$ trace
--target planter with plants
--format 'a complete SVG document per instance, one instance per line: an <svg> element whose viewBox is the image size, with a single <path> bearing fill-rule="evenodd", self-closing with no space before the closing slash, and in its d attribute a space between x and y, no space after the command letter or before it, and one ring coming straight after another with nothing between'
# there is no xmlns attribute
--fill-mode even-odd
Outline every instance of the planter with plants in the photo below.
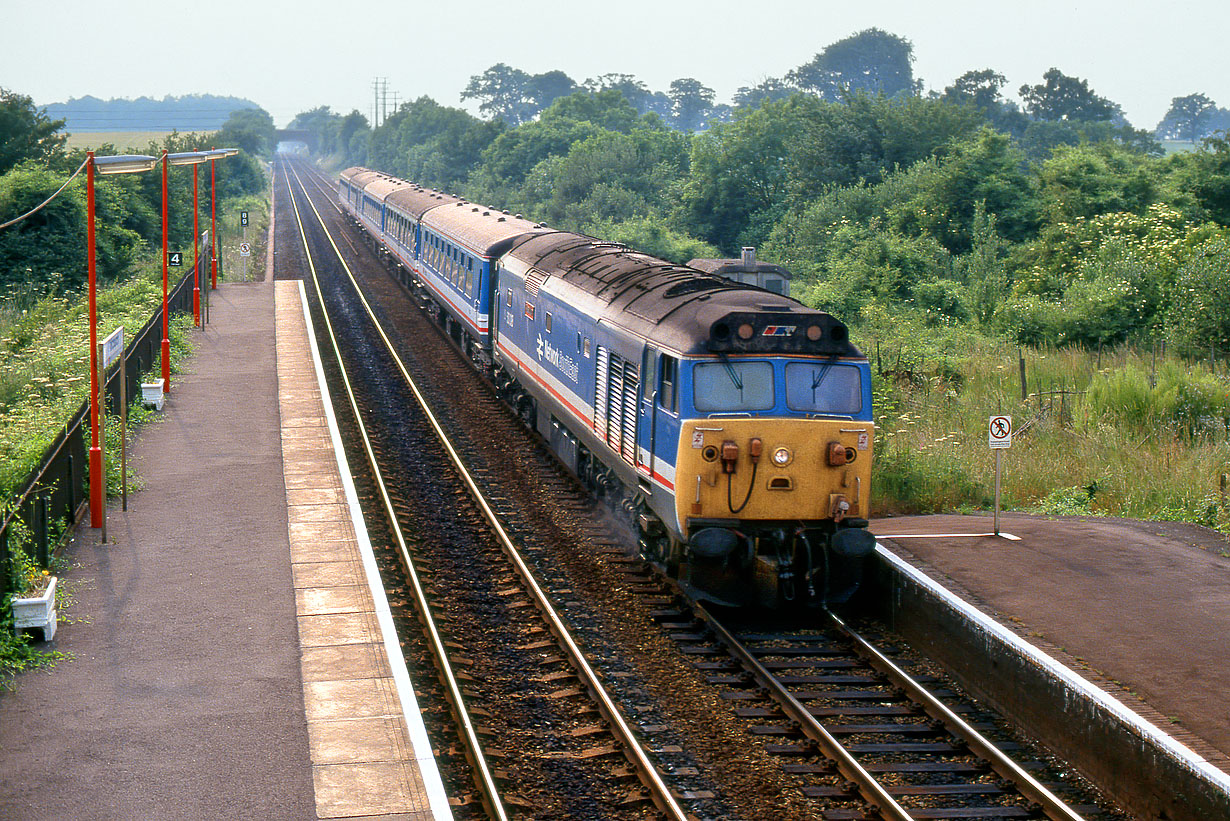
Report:
<svg viewBox="0 0 1230 821"><path fill-rule="evenodd" d="M41 580L38 587L14 596L11 601L15 630L38 628L42 629L44 642L53 640L56 630L57 616L55 594L58 577L49 575L47 571L41 571Z"/></svg>
<svg viewBox="0 0 1230 821"><path fill-rule="evenodd" d="M57 620L56 599L57 577L48 570L41 568L20 547L12 550L14 592L10 600L15 633L28 629L41 629L44 641L50 641L55 636Z"/></svg>

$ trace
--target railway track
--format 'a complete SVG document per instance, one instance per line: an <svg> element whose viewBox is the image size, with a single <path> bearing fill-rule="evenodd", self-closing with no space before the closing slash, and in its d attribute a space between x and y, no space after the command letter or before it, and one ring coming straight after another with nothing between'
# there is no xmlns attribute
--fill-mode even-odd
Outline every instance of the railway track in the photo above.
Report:
<svg viewBox="0 0 1230 821"><path fill-rule="evenodd" d="M618 809L618 817L635 817L633 805L649 800L665 818L684 820L683 812L542 589L438 421L369 308L368 315L388 357L380 367L396 369L418 406L397 408L398 443L383 441L363 424L366 411L380 407L381 397L365 393L364 384L350 378L350 371L327 311L325 318L335 358L389 525L394 533L418 611L462 737L484 808L492 817L507 818L509 803L534 810L534 815L601 817L604 806ZM507 759L509 752L479 739L494 732L478 722L493 718L494 703L464 693L461 681L476 682L477 652L484 652L488 675L520 673L527 661L541 673L520 679L521 703L540 702L535 718L557 724L548 740L572 737L574 745L555 745L554 760L585 763L554 783L501 789L489 758ZM427 542L406 532L402 520L425 499L386 477L392 452L404 458L391 464L404 469L407 457L416 457L420 489L434 479L451 498L436 501L439 529ZM291 201L320 304L327 303L302 212L292 189ZM503 637L516 643L493 642L487 631L491 620L503 621ZM460 525L460 539L440 539L446 520ZM618 756L628 759L630 770L592 763ZM440 546L446 540L464 549L448 563ZM328 235L323 218L305 196L303 200ZM337 263L346 269L344 258L329 236ZM484 622L465 625L477 612L485 616ZM516 782L513 771L505 769L502 781ZM629 789L630 778L640 782L644 791ZM406 453L406 438L414 441L413 454ZM299 187L306 194L302 179L289 169ZM544 787L551 787L553 802L542 794ZM469 495L454 492L458 481ZM442 465L441 450L447 455L447 469Z"/></svg>
<svg viewBox="0 0 1230 821"><path fill-rule="evenodd" d="M1027 784L1022 793L1000 763L979 762L965 730L904 694L911 685L848 655L856 641L838 637L835 624L821 633L744 633L726 628L702 608L693 608L664 577L631 555L612 522L549 457L459 357L439 354L443 339L421 315L389 309L407 301L399 284L369 264L383 258L338 218L330 183L298 165L281 176L297 186L305 256L317 247L319 300L364 328L377 319L391 330L380 335L389 354L374 350L371 331L352 331L343 346L369 367L350 403L357 418L381 408L382 429L364 435L378 484L395 485L386 501L373 488L370 504L404 529L391 537L416 583L389 582L435 616L442 652L461 668L439 676L457 682L451 709L459 726L474 728L465 745L441 731L441 750L466 746L466 762L504 785L502 795L458 803L536 817L637 817L672 811L668 799L696 818L762 818L767 806L780 818L1079 818ZM416 401L444 410L434 422L396 396L393 383L409 381L407 371L424 374ZM516 697L543 713L512 718L499 713L509 694L495 685L539 687ZM583 808L551 794L547 781L558 778L557 790L595 796ZM607 711L624 716L632 741L610 735ZM517 568L488 558L515 545L526 552ZM443 474L457 478L430 491L405 478ZM475 646L494 641L507 659L475 658ZM584 698L604 685L611 691L609 708ZM553 610L536 596L548 587L557 612L543 620L531 614ZM645 765L670 781L658 795ZM432 441L440 434L457 442L442 455ZM579 635L569 645L548 637L570 631ZM464 498L476 492L490 501L471 505ZM348 270L342 256L368 262ZM465 479L463 463L478 466ZM524 582L531 569L541 582Z"/></svg>

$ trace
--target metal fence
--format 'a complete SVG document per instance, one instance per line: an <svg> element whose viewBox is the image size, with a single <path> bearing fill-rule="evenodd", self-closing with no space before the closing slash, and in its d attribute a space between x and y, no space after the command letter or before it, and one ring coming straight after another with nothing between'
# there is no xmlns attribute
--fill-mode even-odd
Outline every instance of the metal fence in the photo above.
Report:
<svg viewBox="0 0 1230 821"><path fill-rule="evenodd" d="M16 521L28 529L33 537L35 557L41 567L47 568L58 521L62 520L67 527L74 524L88 498L89 399L80 406L44 453L39 465L13 495L7 513L0 522L0 596L10 592L11 568L10 535ZM125 347L124 363L128 386L138 385L140 376L159 362L161 351L161 333L162 311L160 307ZM194 278L204 275L203 289L208 287L208 262L203 254L196 268L189 270L167 295L171 313L193 312ZM121 402L119 373L120 363L116 362L105 374L104 402L108 415L119 415ZM129 398L140 393L129 390Z"/></svg>

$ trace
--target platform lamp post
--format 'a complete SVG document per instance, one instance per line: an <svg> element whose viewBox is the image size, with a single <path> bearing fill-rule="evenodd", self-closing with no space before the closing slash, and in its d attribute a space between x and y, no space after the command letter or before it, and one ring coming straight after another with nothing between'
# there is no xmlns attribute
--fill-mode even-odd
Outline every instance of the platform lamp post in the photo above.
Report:
<svg viewBox="0 0 1230 821"><path fill-rule="evenodd" d="M163 393L170 391L170 352L169 329L168 280L168 165L197 165L209 159L208 155L202 152L193 152L169 153L164 150L162 157L162 311L162 330L161 357L163 384Z"/></svg>
<svg viewBox="0 0 1230 821"><path fill-rule="evenodd" d="M98 376L97 345L95 205L94 174L107 175L147 172L154 169L158 158L145 155L125 155L96 157L93 152L87 152L87 248L89 332L91 388L90 396L91 447L89 452L90 502L90 527L102 527L105 488L100 437L100 386Z"/></svg>
<svg viewBox="0 0 1230 821"><path fill-rule="evenodd" d="M239 149L233 148L215 149L203 153L210 159L211 171L211 244L210 248L211 266L211 291L217 288L217 270L216 211L216 160L239 154Z"/></svg>

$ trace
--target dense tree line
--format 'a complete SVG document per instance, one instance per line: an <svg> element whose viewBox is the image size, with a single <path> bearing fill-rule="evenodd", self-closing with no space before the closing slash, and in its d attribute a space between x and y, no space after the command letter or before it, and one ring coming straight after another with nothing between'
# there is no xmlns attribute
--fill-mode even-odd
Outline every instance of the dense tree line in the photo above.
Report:
<svg viewBox="0 0 1230 821"><path fill-rule="evenodd" d="M794 293L855 323L891 322L907 314L932 323L965 323L1023 342L1095 345L1162 335L1191 351L1230 347L1230 315L1221 296L1229 292L1230 151L1221 110L1203 94L1176 97L1156 136L1203 140L1194 151L1165 156L1154 134L1130 125L1118 104L1056 67L1018 89L1019 103L1005 97L1006 77L990 68L970 70L942 90L924 91L914 75L912 43L874 28L830 45L798 69L738 90L730 107L715 103L712 91L692 78L679 79L665 92L654 92L629 74L610 74L577 83L559 72L531 76L501 64L474 78L462 97L480 102L481 119L425 98L413 101L373 132L357 112L342 117L322 108L301 115L299 125L317 130L327 151L346 163L369 165L557 225L621 241L679 262L699 253L735 255L741 245L759 246L762 255L795 271Z"/></svg>
<svg viewBox="0 0 1230 821"><path fill-rule="evenodd" d="M40 212L0 232L0 287L11 292L16 286L33 295L63 293L80 287L86 279L85 238L87 233L84 173ZM64 149L63 120L52 120L25 95L0 89L0 223L29 211L52 195L83 162L85 151ZM124 276L142 253L161 244L161 174L156 172L95 178L98 273L104 281ZM266 181L256 158L273 150L273 123L268 114L256 108L236 111L219 132L211 134L170 135L160 144L151 143L143 152L155 156L165 149L171 152L201 150L216 146L240 146L244 152L217 164L217 184L220 198L262 191ZM168 176L169 240L173 248L191 247L192 177L190 170L176 167ZM100 155L121 153L105 144L95 152ZM202 216L208 221L208 196L203 198Z"/></svg>

